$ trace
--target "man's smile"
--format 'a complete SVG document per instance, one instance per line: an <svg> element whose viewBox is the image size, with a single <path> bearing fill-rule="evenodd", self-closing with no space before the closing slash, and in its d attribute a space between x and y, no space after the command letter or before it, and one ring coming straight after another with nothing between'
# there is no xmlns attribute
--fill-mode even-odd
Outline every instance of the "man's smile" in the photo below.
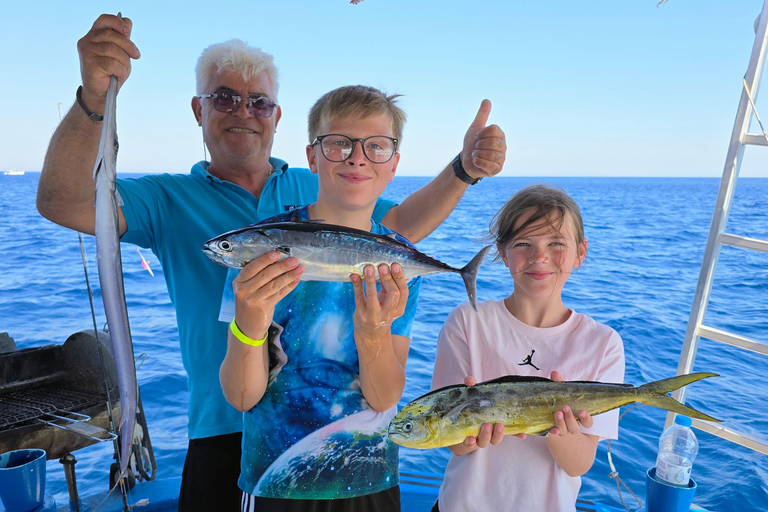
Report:
<svg viewBox="0 0 768 512"><path fill-rule="evenodd" d="M234 133L259 133L251 129L242 127L230 127L232 128L227 128L226 131Z"/></svg>

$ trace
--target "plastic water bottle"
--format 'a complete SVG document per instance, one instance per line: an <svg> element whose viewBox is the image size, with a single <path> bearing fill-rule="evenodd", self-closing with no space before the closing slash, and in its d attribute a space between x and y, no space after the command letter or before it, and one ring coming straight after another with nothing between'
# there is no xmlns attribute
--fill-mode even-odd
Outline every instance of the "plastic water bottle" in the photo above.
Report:
<svg viewBox="0 0 768 512"><path fill-rule="evenodd" d="M692 423L689 417L677 415L674 424L665 430L660 438L658 455L656 463L656 477L674 486L687 487L691 476L692 465L698 451L698 442L694 433L690 427Z"/></svg>

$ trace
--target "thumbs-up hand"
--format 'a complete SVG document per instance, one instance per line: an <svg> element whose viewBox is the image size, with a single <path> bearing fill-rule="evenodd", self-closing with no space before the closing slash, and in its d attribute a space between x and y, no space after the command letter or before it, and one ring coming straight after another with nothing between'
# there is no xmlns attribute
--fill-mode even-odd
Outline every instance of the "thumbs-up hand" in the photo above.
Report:
<svg viewBox="0 0 768 512"><path fill-rule="evenodd" d="M493 176L500 172L505 161L506 149L505 133L496 125L486 126L491 109L491 102L484 98L474 120L465 134L461 158L462 165L466 173L474 178L481 178Z"/></svg>

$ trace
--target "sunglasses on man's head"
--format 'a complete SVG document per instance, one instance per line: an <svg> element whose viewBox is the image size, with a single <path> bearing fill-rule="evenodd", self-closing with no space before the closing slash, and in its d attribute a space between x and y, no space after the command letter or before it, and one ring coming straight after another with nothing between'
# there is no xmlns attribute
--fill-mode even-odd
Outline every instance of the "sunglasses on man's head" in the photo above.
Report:
<svg viewBox="0 0 768 512"><path fill-rule="evenodd" d="M226 91L221 91L210 94L203 94L199 96L201 99L212 98L213 107L218 111L224 113L231 113L237 111L241 104L242 100L241 95ZM272 116L277 104L265 96L248 96L246 103L246 107L251 115L258 118L268 118Z"/></svg>

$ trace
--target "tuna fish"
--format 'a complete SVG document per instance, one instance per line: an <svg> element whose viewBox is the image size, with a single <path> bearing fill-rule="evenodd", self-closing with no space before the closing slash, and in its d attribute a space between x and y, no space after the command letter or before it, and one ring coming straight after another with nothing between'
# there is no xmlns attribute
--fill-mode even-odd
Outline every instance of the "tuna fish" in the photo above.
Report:
<svg viewBox="0 0 768 512"><path fill-rule="evenodd" d="M458 269L432 258L407 245L396 235L379 235L357 229L311 221L258 224L225 233L206 242L203 249L204 253L215 262L231 268L241 268L251 261L270 251L282 252L282 259L294 256L305 269L301 280L314 281L348 281L351 274L362 275L365 265L373 265L377 270L376 279L378 280L378 264L400 263L406 278L442 272L452 272L460 274L464 281L470 303L476 310L476 279L477 271L491 246L482 248L465 267Z"/></svg>
<svg viewBox="0 0 768 512"><path fill-rule="evenodd" d="M703 378L719 376L713 373L693 373L652 382L636 387L630 384L614 384L584 381L557 382L538 377L507 376L473 386L455 385L436 390L412 401L396 414L390 423L388 431L390 440L405 447L425 449L449 446L461 443L468 436L478 436L482 423L502 423L506 434L524 433L544 436L555 426L554 413L567 404L575 411L584 410L595 415L635 402L639 402L698 419L717 422L721 421L680 403L666 394Z"/></svg>
<svg viewBox="0 0 768 512"><path fill-rule="evenodd" d="M112 75L108 90L98 155L94 170L94 178L96 182L95 219L95 231L99 280L116 366L118 384L121 403L122 419L119 427L121 455L120 476L124 474L130 458L136 411L137 387L134 356L124 291L117 208L122 203L116 189L116 160L118 149L116 129L116 109L117 79Z"/></svg>

